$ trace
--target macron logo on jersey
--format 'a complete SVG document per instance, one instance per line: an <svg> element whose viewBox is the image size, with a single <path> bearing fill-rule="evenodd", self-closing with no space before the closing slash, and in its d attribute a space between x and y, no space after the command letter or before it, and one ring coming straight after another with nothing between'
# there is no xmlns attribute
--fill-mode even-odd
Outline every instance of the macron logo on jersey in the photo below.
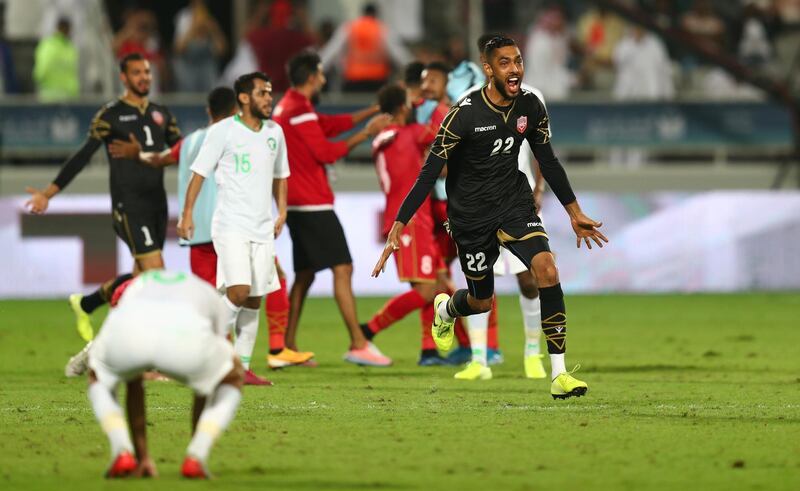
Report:
<svg viewBox="0 0 800 491"><path fill-rule="evenodd" d="M483 132L495 130L497 129L497 125L492 125L488 126L475 127L473 132Z"/></svg>
<svg viewBox="0 0 800 491"><path fill-rule="evenodd" d="M467 97L459 104L459 107L463 107L466 106L471 105L471 98Z"/></svg>

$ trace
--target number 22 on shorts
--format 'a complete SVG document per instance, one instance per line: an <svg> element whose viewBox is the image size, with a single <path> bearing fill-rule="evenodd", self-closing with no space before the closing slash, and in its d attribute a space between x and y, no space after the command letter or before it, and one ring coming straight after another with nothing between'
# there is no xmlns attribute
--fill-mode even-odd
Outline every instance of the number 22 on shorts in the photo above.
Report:
<svg viewBox="0 0 800 491"><path fill-rule="evenodd" d="M485 263L486 259L485 253L479 252L473 255L469 253L465 254L467 261L467 269L474 272L479 272L484 271L488 268Z"/></svg>

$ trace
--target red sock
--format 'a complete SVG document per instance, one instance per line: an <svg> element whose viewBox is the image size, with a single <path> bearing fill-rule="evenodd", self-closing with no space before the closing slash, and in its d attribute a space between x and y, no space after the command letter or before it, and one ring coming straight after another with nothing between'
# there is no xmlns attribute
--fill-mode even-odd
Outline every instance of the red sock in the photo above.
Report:
<svg viewBox="0 0 800 491"><path fill-rule="evenodd" d="M281 289L271 293L266 296L265 305L265 313L268 326L270 350L282 350L285 346L285 333L288 323L289 301L287 293L285 278L279 278Z"/></svg>
<svg viewBox="0 0 800 491"><path fill-rule="evenodd" d="M413 289L405 293L396 296L389 300L375 315L368 323L368 327L373 333L377 333L387 328L394 323L400 320L413 311L421 308L425 306L427 302L417 291Z"/></svg>
<svg viewBox="0 0 800 491"><path fill-rule="evenodd" d="M464 326L461 318L456 318L454 328L455 335L461 347L470 348L470 344L469 337Z"/></svg>
<svg viewBox="0 0 800 491"><path fill-rule="evenodd" d="M431 333L431 329L434 319L434 312L433 303L431 302L423 307L420 311L420 317L422 330L421 349L424 350L435 350L436 346Z"/></svg>
<svg viewBox="0 0 800 491"><path fill-rule="evenodd" d="M487 349L497 350L499 349L498 340L498 311L496 297L493 297L493 302L488 321L487 344Z"/></svg>

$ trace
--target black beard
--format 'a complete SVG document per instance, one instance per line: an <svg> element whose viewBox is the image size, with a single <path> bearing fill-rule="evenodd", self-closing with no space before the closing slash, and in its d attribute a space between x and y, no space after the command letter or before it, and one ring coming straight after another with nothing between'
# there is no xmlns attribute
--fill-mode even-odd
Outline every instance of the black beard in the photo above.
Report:
<svg viewBox="0 0 800 491"><path fill-rule="evenodd" d="M132 92L137 96L140 97L146 97L149 93L149 88L143 91L139 91L135 86L131 85L130 90Z"/></svg>
<svg viewBox="0 0 800 491"><path fill-rule="evenodd" d="M250 111L253 117L254 117L258 119L264 120L268 119L268 115L266 115L259 110L259 109L255 107L251 107Z"/></svg>
<svg viewBox="0 0 800 491"><path fill-rule="evenodd" d="M516 97L517 96L512 96L507 93L505 89L505 83L499 81L495 79L492 80L497 90L505 100L510 100Z"/></svg>
<svg viewBox="0 0 800 491"><path fill-rule="evenodd" d="M316 92L311 96L310 101L312 105L313 106L317 106L320 102L320 96L319 92Z"/></svg>

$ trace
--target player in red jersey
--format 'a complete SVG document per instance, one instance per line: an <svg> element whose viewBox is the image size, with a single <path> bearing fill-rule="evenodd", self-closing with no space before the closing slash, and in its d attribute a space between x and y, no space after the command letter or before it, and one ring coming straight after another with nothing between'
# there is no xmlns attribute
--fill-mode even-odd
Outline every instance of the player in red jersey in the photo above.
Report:
<svg viewBox="0 0 800 491"><path fill-rule="evenodd" d="M394 254L400 281L410 283L411 289L390 299L373 317L369 322L360 326L368 340L415 310L421 310L422 346L419 364L425 366L446 364L445 359L439 356L427 325L434 314L432 300L443 287L437 281L438 274L446 269L434 237L434 226L429 203L425 203L408 225L401 238L400 247ZM378 100L381 112L392 115L392 122L376 136L372 143L372 151L380 186L386 197L386 205L382 230L384 236L390 230L397 210L414 183L423 161L426 150L433 141L435 133L430 126L413 122L412 109L408 101L406 92L399 84L384 86L378 93Z"/></svg>

